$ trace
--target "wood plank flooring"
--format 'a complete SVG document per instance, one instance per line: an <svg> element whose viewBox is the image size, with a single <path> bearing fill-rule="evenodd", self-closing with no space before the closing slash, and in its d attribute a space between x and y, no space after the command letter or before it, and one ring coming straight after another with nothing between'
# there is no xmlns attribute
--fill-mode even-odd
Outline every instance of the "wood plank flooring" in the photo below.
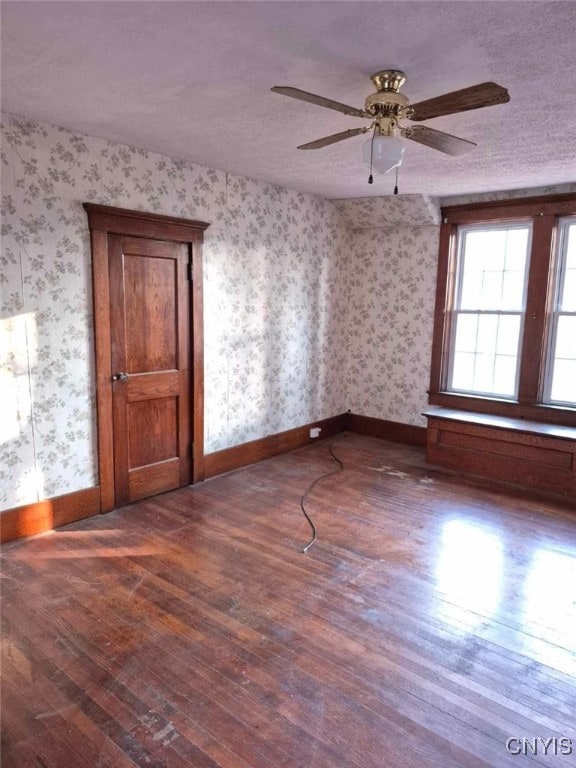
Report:
<svg viewBox="0 0 576 768"><path fill-rule="evenodd" d="M345 433L332 444L345 469L315 486L307 506L318 527L318 541L307 554L300 553L310 534L298 505L301 494L319 474L334 469L327 440L195 486L168 493L36 538L5 545L2 556L2 768L183 768L445 768L576 765L576 513L565 506L427 470L422 450Z"/></svg>

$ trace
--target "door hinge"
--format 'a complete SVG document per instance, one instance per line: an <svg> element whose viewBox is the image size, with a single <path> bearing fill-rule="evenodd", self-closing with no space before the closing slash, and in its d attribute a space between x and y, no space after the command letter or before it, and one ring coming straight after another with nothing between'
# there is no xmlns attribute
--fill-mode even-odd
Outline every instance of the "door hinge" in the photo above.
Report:
<svg viewBox="0 0 576 768"><path fill-rule="evenodd" d="M193 280L193 266L191 261L187 265L187 277L188 281L192 282Z"/></svg>

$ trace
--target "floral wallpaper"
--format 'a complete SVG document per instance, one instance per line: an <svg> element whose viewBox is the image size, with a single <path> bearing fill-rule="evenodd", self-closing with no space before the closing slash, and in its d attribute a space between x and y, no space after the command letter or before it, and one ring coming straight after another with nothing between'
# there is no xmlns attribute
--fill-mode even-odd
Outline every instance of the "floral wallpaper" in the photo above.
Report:
<svg viewBox="0 0 576 768"><path fill-rule="evenodd" d="M81 203L88 201L208 221L204 251L205 359L205 453L209 453L346 411L411 424L421 424L428 383L438 237L438 200L416 195L356 200L329 201L10 115L2 116L2 247L0 259L0 510L96 485L97 481L90 249L86 216ZM467 197L439 201L443 204L479 199ZM488 198L525 194L521 192L496 193ZM563 188L545 188L546 194L570 190Z"/></svg>
<svg viewBox="0 0 576 768"><path fill-rule="evenodd" d="M439 227L433 225L359 229L351 231L350 242L352 270L350 280L350 312L348 325L346 387L348 407L353 413L408 424L425 426L425 419L420 415L427 404L432 337Z"/></svg>
<svg viewBox="0 0 576 768"><path fill-rule="evenodd" d="M406 226L410 227L431 224L440 224L440 211L437 199L428 196L411 194L412 195L392 195L370 198L332 200L348 228L374 228L396 226Z"/></svg>
<svg viewBox="0 0 576 768"><path fill-rule="evenodd" d="M347 408L356 414L413 425L425 426L426 421L421 414L426 406L431 350L440 213L438 199L423 195L391 196L333 201L348 228L349 269L345 279L349 300L346 343L347 357L345 373Z"/></svg>
<svg viewBox="0 0 576 768"><path fill-rule="evenodd" d="M345 364L344 331L346 304L343 288L345 229L334 206L329 201L264 184L6 114L2 119L2 251L0 257L0 393L3 413L0 426L0 510L92 486L98 482L95 436L95 409L90 250L86 215L81 204L88 201L209 221L204 250L205 356L205 449L207 453L339 413L345 409L344 382L340 374Z"/></svg>

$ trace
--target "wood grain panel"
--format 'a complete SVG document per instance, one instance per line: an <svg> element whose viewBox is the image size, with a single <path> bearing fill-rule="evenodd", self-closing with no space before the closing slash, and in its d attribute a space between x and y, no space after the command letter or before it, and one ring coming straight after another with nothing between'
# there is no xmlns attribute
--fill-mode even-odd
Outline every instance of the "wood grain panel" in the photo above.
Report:
<svg viewBox="0 0 576 768"><path fill-rule="evenodd" d="M174 259L151 257L127 252L124 239L123 244L124 276L124 296L126 340L126 371L131 374L177 369L177 328L176 269L177 263Z"/></svg>
<svg viewBox="0 0 576 768"><path fill-rule="evenodd" d="M139 467L178 457L178 427L179 423L178 412L178 402L176 397L143 400L128 404L129 443L129 470Z"/></svg>
<svg viewBox="0 0 576 768"><path fill-rule="evenodd" d="M192 296L192 323L193 327L192 344L192 380L194 384L194 396L191 411L193 426L192 482L200 482L205 478L204 459L204 347L203 296L203 272L202 241L196 241L189 245L193 273Z"/></svg>
<svg viewBox="0 0 576 768"><path fill-rule="evenodd" d="M439 432L438 445L456 448L462 447L467 450L486 452L503 456L508 456L532 462L537 462L554 467L572 468L573 456L572 451L563 451L547 447L536 447L531 441L527 444L518 442L517 438L508 441L495 439L493 435L485 434L481 436L474 436L468 429L464 435L459 431L452 431L442 428ZM543 440L540 445L545 446L547 441Z"/></svg>
<svg viewBox="0 0 576 768"><path fill-rule="evenodd" d="M452 448L443 445L441 429L438 445L429 445L427 452L427 461L431 464L447 467L461 473L510 483L527 488L533 488L552 493L569 495L572 499L576 499L576 477L573 472L561 472L558 467L545 466L510 456L505 460L498 454L480 453L473 449L467 450L462 447Z"/></svg>
<svg viewBox="0 0 576 768"><path fill-rule="evenodd" d="M544 383L545 363L546 351L548 347L547 341L548 319L546 310L553 274L549 266L551 261L553 246L553 235L556 224L556 216L548 214L536 217L533 222L530 262L530 278L527 291L525 316L520 357L519 386L518 399L519 403L536 403L540 401Z"/></svg>
<svg viewBox="0 0 576 768"><path fill-rule="evenodd" d="M133 501L167 491L176 488L180 486L180 463L178 458L174 458L156 464L140 467L130 470L128 477L129 489L129 499Z"/></svg>
<svg viewBox="0 0 576 768"><path fill-rule="evenodd" d="M457 227L443 219L440 229L438 262L436 278L436 286L430 376L430 393L434 393L444 390L447 384L447 367L445 363L446 354L449 347L451 311L453 304L453 289L456 276L456 255L455 251L457 232Z"/></svg>
<svg viewBox="0 0 576 768"><path fill-rule="evenodd" d="M536 429L544 426L526 424L526 431L522 431L515 423L512 429L505 429L502 424L506 419L500 418L498 428L428 415L427 462L459 472L511 483L557 494L576 500L576 441L566 436L559 437L529 432L531 426ZM567 427L555 427L559 430L570 431Z"/></svg>
<svg viewBox="0 0 576 768"><path fill-rule="evenodd" d="M518 219L535 216L556 215L569 215L574 213L576 208L576 199L573 193L553 195L547 195L496 201L492 204L484 202L470 203L453 206L446 206L441 209L442 218L451 224L464 224Z"/></svg>
<svg viewBox="0 0 576 768"><path fill-rule="evenodd" d="M127 382L127 396L130 403L151 398L177 396L180 390L181 385L179 371L164 371L160 373L156 372L131 376Z"/></svg>
<svg viewBox="0 0 576 768"><path fill-rule="evenodd" d="M94 327L96 391L98 442L98 461L102 511L109 511L114 508L113 415L111 376L110 299L108 260L108 237L105 231L93 229L91 235Z"/></svg>
<svg viewBox="0 0 576 768"><path fill-rule="evenodd" d="M170 240L187 243L202 240L202 232L209 227L208 223L146 212L112 207L84 202L83 206L88 215L90 229L131 236L135 235L147 238L163 240Z"/></svg>
<svg viewBox="0 0 576 768"><path fill-rule="evenodd" d="M124 284L122 242L121 238L110 236L108 240L108 262L110 291L109 295L110 339L112 375L127 371L127 343L124 301ZM116 506L129 502L128 472L128 458L129 454L127 414L127 381L113 380L111 376L113 429L114 487L114 505Z"/></svg>

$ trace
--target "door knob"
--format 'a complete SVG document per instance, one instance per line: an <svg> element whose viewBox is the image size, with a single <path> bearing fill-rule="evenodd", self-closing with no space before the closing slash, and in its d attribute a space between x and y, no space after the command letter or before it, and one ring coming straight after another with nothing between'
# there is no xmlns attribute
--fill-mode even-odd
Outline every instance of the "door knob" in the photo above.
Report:
<svg viewBox="0 0 576 768"><path fill-rule="evenodd" d="M119 372L112 375L112 381L124 381L128 379L128 374L124 372Z"/></svg>

